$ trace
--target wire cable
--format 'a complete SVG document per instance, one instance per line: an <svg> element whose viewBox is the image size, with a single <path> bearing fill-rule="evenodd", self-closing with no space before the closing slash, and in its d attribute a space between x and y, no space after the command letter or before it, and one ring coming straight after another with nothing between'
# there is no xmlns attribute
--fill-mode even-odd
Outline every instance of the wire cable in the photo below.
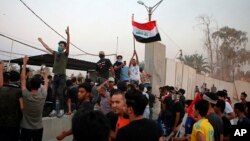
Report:
<svg viewBox="0 0 250 141"><path fill-rule="evenodd" d="M0 36L2 36L6 38L14 41L23 45L30 47L34 49L39 50L43 52L48 53L47 51L34 46L28 44L20 41L12 38L0 33Z"/></svg>
<svg viewBox="0 0 250 141"><path fill-rule="evenodd" d="M25 6L25 7L29 9L29 11L30 11L41 21L48 27L52 30L58 35L62 38L66 40L67 40L67 39L53 28L47 23L39 16L22 0L19 1ZM71 42L70 43L70 44L79 50L88 55L95 56L100 56L96 54L89 53L81 49L75 45ZM108 55L104 55L107 56L113 56L117 54L106 54Z"/></svg>

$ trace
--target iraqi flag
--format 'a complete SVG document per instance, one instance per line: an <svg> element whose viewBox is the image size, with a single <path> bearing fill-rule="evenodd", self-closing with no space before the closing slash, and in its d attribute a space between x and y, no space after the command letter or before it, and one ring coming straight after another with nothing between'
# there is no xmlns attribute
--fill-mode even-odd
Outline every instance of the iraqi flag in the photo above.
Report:
<svg viewBox="0 0 250 141"><path fill-rule="evenodd" d="M156 26L156 21L151 21L147 23L138 23L134 21L132 21L133 29L133 34L135 38L138 42L144 43L148 43L157 41L161 41L161 39L160 35Z"/></svg>

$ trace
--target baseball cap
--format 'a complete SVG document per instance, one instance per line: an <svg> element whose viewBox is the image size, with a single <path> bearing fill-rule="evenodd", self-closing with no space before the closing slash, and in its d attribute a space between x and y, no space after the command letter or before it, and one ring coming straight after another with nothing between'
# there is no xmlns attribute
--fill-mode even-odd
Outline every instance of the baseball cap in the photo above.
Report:
<svg viewBox="0 0 250 141"><path fill-rule="evenodd" d="M108 81L110 81L114 82L114 78L113 77L109 77Z"/></svg>

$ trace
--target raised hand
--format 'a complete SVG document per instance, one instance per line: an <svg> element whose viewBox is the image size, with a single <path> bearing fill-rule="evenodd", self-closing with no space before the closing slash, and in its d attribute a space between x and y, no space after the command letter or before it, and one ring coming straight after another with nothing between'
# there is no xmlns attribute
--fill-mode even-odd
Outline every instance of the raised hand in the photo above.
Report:
<svg viewBox="0 0 250 141"><path fill-rule="evenodd" d="M68 36L69 34L69 26L67 26L67 29L65 31Z"/></svg>
<svg viewBox="0 0 250 141"><path fill-rule="evenodd" d="M39 37L38 40L40 42L44 42L41 40L43 39Z"/></svg>
<svg viewBox="0 0 250 141"><path fill-rule="evenodd" d="M27 55L25 55L23 59L23 64L27 64L27 63L29 59Z"/></svg>

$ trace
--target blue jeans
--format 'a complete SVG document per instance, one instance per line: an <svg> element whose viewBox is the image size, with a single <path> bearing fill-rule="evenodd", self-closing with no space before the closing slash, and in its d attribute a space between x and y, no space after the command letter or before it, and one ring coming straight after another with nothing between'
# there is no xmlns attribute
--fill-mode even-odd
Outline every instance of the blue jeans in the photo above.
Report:
<svg viewBox="0 0 250 141"><path fill-rule="evenodd" d="M56 75L54 76L53 85L52 92L53 106L53 110L57 109L56 108L56 99L59 99L60 106L59 109L62 110L64 109L64 94L66 86L66 75L64 74L62 75Z"/></svg>

